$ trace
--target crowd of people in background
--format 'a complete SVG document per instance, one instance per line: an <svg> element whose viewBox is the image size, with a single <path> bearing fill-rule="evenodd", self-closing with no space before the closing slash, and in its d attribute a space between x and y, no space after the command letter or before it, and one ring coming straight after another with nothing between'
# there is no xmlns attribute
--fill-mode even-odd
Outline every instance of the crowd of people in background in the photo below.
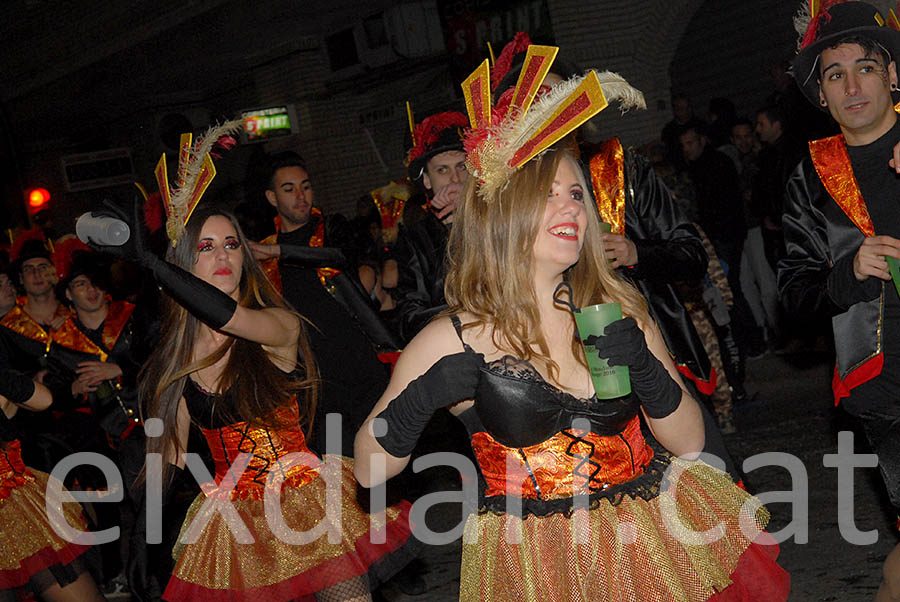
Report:
<svg viewBox="0 0 900 602"><path fill-rule="evenodd" d="M481 390L478 378L502 377L542 382L567 403L592 399L588 373L570 355L571 317L553 308L559 283L568 284L572 303L620 300L627 317L620 329L641 403L622 409L615 425L573 438L586 445L607 436L629 441L630 471L603 484L643 499L631 509L657 521L656 493L639 493L652 461L676 462L663 450L709 453L723 461L724 477L704 473L691 486L737 504L747 496L724 436L737 432L733 407L752 401L745 365L766 355L832 350L830 332L815 315L788 315L778 291L778 268L792 257L785 240L786 184L808 152L806 142L838 131L787 77L786 65L772 65L773 92L757 110L742 116L728 98L712 98L705 116L695 114L689 95L671 95L672 118L655 141L630 149L614 138L594 144L573 137L492 184L469 106L428 115L411 128L406 174L358 199L353 217L321 211L315 199L316 177L297 150L265 157L260 195L235 207L226 192L203 200L194 222L164 223L168 192L96 208L131 225L132 240L120 248L24 228L0 254L0 439L0 516L6 496L38 495L29 488L75 451L90 451L109 459L122 475L123 489L110 490L106 472L78 465L62 476L65 488L98 494L82 511L69 504L68 521L95 530L121 524L124 537L89 549L53 537L45 516L32 516L47 541L17 541L17 556L42 560L26 573L0 564L0 589L52 600L87 600L130 590L139 599L197 599L206 592L240 590L241 595L312 595L318 600L366 600L389 578L411 593L421 593L407 503L429 490L427 479L404 469L408 459L440 447L464 453L478 465L489 492L503 479L486 471L486 455L503 456L502 425L458 402L475 398L483 407L513 393ZM340 457L344 487L350 497L342 530L345 538L361 538L369 501L352 476L368 487L396 474L387 512L389 543L363 551L351 545L311 545L301 566L284 567L282 548L231 553L221 525L208 528L199 544L179 545L183 520L197 515L204 499L194 476L176 459L178 451L198 452L218 484L246 440L253 441L257 475L268 475L288 452ZM504 560L510 551L498 542L498 512L480 514L476 526L489 543L463 551L464 593L502 600L534 576ZM679 566L695 600L742 581L735 564L746 550L763 567L773 600L786 594L787 578L758 540L734 540L735 549L717 555L724 572L708 583L692 567ZM522 191L535 182L550 200L517 199L519 209L561 216L522 261L546 278L517 276L522 266L504 268L496 258L512 256L525 217L502 217L504 190ZM531 43L520 33L497 60L507 70L491 81L497 114L505 114ZM285 498L295 500L293 526L311 522L302 509L326 504L311 472L286 468ZM154 540L145 531L151 478L146 450L166 457L163 532ZM537 95L546 104L564 102L553 86L582 72L561 54ZM241 476L233 498L248 522L263 515L259 484ZM540 498L541 486L560 486L553 475L533 475L524 451L572 434L564 428L532 443L515 444ZM601 511L622 512L621 501L592 489L591 519L599 529ZM536 517L573 515L539 498L519 517L526 527ZM560 260L552 244L576 238L588 227L591 243ZM636 586L638 561L595 557L589 563L621 562L624 587ZM568 540L546 543L535 529L528 545L560 555ZM369 472L374 453L389 453L388 474L373 477ZM394 430L385 435L371 431L375 418L386 419ZM546 570L568 583L570 569L547 563ZM529 440L531 425L509 435L509 441ZM541 314L544 326L522 327L523 318ZM534 583L551 599L559 585ZM505 270L506 292L490 280ZM326 428L333 413L341 416L340 428ZM633 457L638 451L649 459L639 467ZM718 507L709 516L737 516ZM165 436L159 431L151 416L163 419Z"/></svg>

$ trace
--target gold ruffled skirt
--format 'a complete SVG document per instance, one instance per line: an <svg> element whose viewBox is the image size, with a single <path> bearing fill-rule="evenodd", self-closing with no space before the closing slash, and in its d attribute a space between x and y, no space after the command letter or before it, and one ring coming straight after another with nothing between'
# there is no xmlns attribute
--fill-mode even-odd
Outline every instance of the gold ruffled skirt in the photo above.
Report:
<svg viewBox="0 0 900 602"><path fill-rule="evenodd" d="M219 600L264 600L268 602L302 599L323 590L363 578L366 592L388 578L411 559L415 550L409 522L410 505L407 501L387 508L383 520L370 524L370 516L356 502L356 483L350 458L330 456L330 460L337 463L337 476L340 480L340 497L326 502L326 484L321 477L299 487L284 486L281 497L281 512L286 526L295 531L311 531L322 521L328 508L333 518L340 509L340 521L334 530L336 537L332 542L327 533L309 543L298 543L274 534L267 521L263 499L233 499L232 504L254 542L238 544L221 513L213 514L194 543L178 544L173 552L176 564L163 598L170 601L197 600L212 602ZM179 536L180 543L207 498L201 493L190 508Z"/></svg>
<svg viewBox="0 0 900 602"><path fill-rule="evenodd" d="M770 602L787 599L789 577L775 562L779 546L763 530L770 515L753 497L734 485L728 475L700 462L690 463L672 459L674 470L683 469L673 497L671 487L664 486L662 494L648 501L626 495L616 506L604 499L593 509L577 509L568 519L562 512L543 517L530 515L523 519L507 514L483 513L469 516L465 529L460 590L461 601L610 602L696 602L708 600L756 600ZM694 532L715 529L710 535L720 535L707 543L676 538L678 524Z"/></svg>

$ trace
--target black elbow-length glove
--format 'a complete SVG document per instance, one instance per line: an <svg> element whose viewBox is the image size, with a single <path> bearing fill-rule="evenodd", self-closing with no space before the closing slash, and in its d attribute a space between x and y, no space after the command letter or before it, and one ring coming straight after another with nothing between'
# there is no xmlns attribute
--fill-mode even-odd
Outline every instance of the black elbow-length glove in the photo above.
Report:
<svg viewBox="0 0 900 602"><path fill-rule="evenodd" d="M229 322L237 307L237 302L222 291L185 270L161 259L151 250L147 241L148 236L142 214L142 205L140 197L136 197L133 206L133 215L130 217L117 206L107 201L104 204L112 215L129 225L131 232L129 240L122 246L91 245L98 250L116 255L135 262L149 270L158 284L186 309L200 320L215 329L219 329Z"/></svg>
<svg viewBox="0 0 900 602"><path fill-rule="evenodd" d="M390 455L401 458L410 455L418 439L435 411L440 408L474 397L480 377L480 370L483 364L483 355L470 352L462 352L443 357L421 376L409 383L405 390L389 403L388 407L376 417L387 421L387 430L382 436L375 436L378 442Z"/></svg>
<svg viewBox="0 0 900 602"><path fill-rule="evenodd" d="M0 395L15 403L21 404L29 401L34 394L35 390L35 384L32 378L15 370L7 368L0 370Z"/></svg>
<svg viewBox="0 0 900 602"><path fill-rule="evenodd" d="M629 317L610 323L604 330L604 336L590 336L584 341L596 349L600 357L608 359L608 366L628 366L633 392L641 402L648 417L655 418L664 418L676 410L681 400L682 391L659 360L648 349L644 335L633 318Z"/></svg>

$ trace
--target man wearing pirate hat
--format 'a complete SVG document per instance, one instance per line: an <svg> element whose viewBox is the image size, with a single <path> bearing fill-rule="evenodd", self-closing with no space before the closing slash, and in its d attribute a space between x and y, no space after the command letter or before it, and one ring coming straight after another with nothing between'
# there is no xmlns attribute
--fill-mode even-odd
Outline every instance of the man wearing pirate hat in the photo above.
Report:
<svg viewBox="0 0 900 602"><path fill-rule="evenodd" d="M400 335L404 342L411 340L445 305L443 292L446 246L455 207L461 199L468 175L462 141L462 130L468 126L468 118L460 112L449 111L430 115L415 127L412 133L413 145L408 154L408 176L411 181L421 184L429 198L429 212L423 219L407 227L399 237L396 250L399 273L398 277L396 321Z"/></svg>
<svg viewBox="0 0 900 602"><path fill-rule="evenodd" d="M787 184L783 224L787 255L779 264L778 285L786 308L805 316L826 315L832 318L837 362L833 381L834 397L851 414L859 418L875 453L893 505L900 515L900 367L900 288L892 286L888 259L900 258L900 210L895 202L900 194L900 175L887 164L900 139L900 125L891 98L898 85L896 60L900 53L900 25L891 14L892 24L870 4L855 1L841 3L827 2L803 24L803 14L794 21L802 37L793 65L794 78L809 101L830 113L840 127L841 135L809 142L810 156L802 161ZM875 600L900 600L900 546L890 553L884 565L884 579Z"/></svg>

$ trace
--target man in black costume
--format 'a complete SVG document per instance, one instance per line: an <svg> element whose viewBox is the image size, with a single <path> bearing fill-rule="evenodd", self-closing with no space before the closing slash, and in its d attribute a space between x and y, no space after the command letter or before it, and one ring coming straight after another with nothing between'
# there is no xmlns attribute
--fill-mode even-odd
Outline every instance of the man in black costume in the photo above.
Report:
<svg viewBox="0 0 900 602"><path fill-rule="evenodd" d="M460 112L442 112L427 117L415 128L413 146L408 153L408 175L411 181L422 184L428 198L428 210L423 218L403 230L398 240L396 251L399 273L397 291L396 321L401 339L407 343L438 313L446 307L443 288L446 271L445 260L447 241L454 211L461 198L468 175L463 148L461 132L468 124L468 118Z"/></svg>
<svg viewBox="0 0 900 602"><path fill-rule="evenodd" d="M342 454L352 457L355 432L388 384L388 369L378 358L374 345L358 320L332 292L336 290L348 297L360 294L346 276L332 266L337 262L345 261L341 253L329 248L331 232L327 231L324 217L314 205L314 195L310 177L303 160L296 153L286 152L271 157L266 199L279 212L276 220L277 234L251 247L270 279L294 308L310 322L307 332L320 376L320 396L313 427L308 437L309 448L320 454L326 452L325 416L330 412L342 415Z"/></svg>
<svg viewBox="0 0 900 602"><path fill-rule="evenodd" d="M894 287L886 258L900 258L900 212L896 203L900 190L899 170L889 168L889 161L900 139L900 122L893 108L898 82L896 61L900 53L900 32L884 26L885 20L875 7L862 2L844 2L813 14L793 63L796 80L809 102L829 111L842 130L840 135L809 142L809 156L800 163L787 185L783 223L787 256L779 263L778 284L785 308L804 317L825 316L832 318L836 356L833 384L835 402L859 419L874 451L893 506L900 515L900 297ZM900 545L887 556L876 601L900 600Z"/></svg>

